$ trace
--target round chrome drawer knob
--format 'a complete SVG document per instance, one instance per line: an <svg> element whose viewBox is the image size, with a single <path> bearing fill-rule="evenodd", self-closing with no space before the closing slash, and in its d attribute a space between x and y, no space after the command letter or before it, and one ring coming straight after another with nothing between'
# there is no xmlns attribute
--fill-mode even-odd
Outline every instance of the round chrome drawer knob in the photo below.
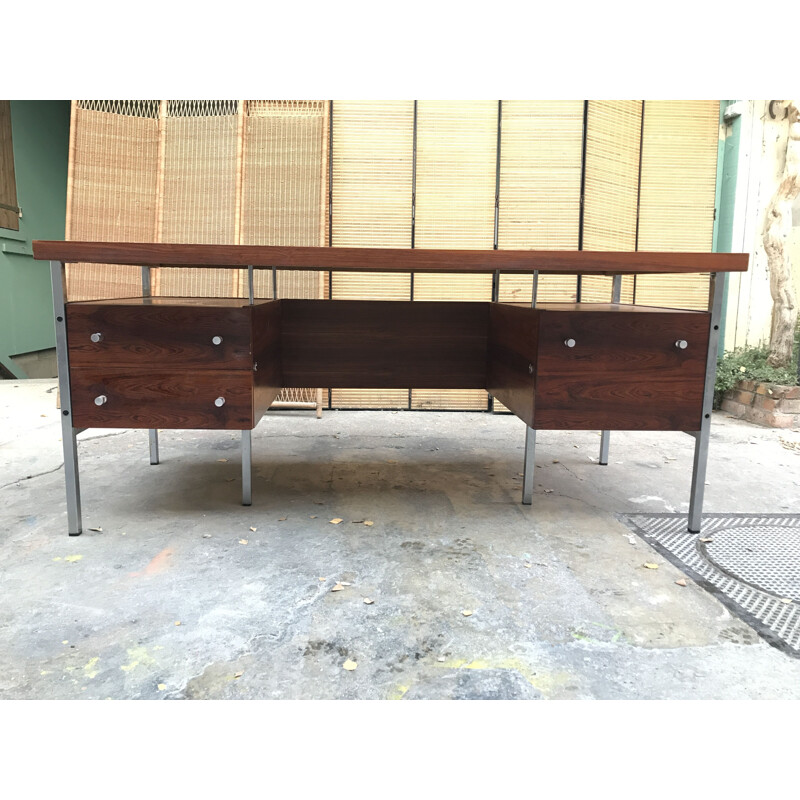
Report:
<svg viewBox="0 0 800 800"><path fill-rule="evenodd" d="M677 340L675 343L675 347L678 349L683 350L687 348L689 343L685 340L680 339L682 340Z"/></svg>
<svg viewBox="0 0 800 800"><path fill-rule="evenodd" d="M215 345L219 345L221 344L223 340L221 336L216 336L212 337L212 343Z"/></svg>
<svg viewBox="0 0 800 800"><path fill-rule="evenodd" d="M214 403L216 407L220 407L224 406L225 402L226 402L224 397L218 397L214 402Z"/></svg>
<svg viewBox="0 0 800 800"><path fill-rule="evenodd" d="M100 406L104 405L107 401L107 399L108 399L106 395L98 395L94 400L95 405Z"/></svg>
<svg viewBox="0 0 800 800"><path fill-rule="evenodd" d="M91 334L90 338L93 343L98 343L102 341L104 337L102 333L99 332Z"/></svg>
<svg viewBox="0 0 800 800"><path fill-rule="evenodd" d="M569 338L564 341L564 345L569 348L574 348L576 344L576 340L572 338Z"/></svg>

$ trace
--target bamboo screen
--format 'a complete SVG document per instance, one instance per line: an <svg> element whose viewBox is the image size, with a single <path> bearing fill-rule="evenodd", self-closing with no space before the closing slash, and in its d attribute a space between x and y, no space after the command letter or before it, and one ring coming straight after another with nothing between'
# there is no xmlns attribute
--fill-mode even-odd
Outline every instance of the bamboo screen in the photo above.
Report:
<svg viewBox="0 0 800 800"><path fill-rule="evenodd" d="M585 170L583 234L583 249L598 251L632 251L636 249L636 240L642 119L642 101L589 101L587 112L587 132ZM608 302L611 296L611 277L583 276L581 298L584 302ZM625 303L633 303L634 278L623 275L621 301Z"/></svg>
<svg viewBox="0 0 800 800"><path fill-rule="evenodd" d="M583 131L583 101L504 101L502 105L498 231L498 249L577 250L580 214L581 158ZM537 300L574 300L577 280L574 276L540 276ZM498 297L501 302L532 302L532 277L505 274L500 276Z"/></svg>
<svg viewBox="0 0 800 800"><path fill-rule="evenodd" d="M155 241L159 151L159 101L73 101L72 111L66 228L66 238L72 240L151 242ZM68 300L77 300L141 296L141 270L137 267L82 264L72 264L67 267Z"/></svg>
<svg viewBox="0 0 800 800"><path fill-rule="evenodd" d="M332 245L348 247L410 247L413 163L414 101L392 102L335 102L332 120L333 163L332 176ZM334 271L331 276L331 296L335 299L411 300L411 273L367 273ZM409 390L374 390L334 389L331 393L331 406L343 408L406 408L409 401Z"/></svg>
<svg viewBox="0 0 800 800"><path fill-rule="evenodd" d="M443 102L419 101L417 114L416 215L415 247L423 248L493 249L498 112L498 101L472 102ZM427 273L414 276L413 300L491 300L492 283L491 275L461 275ZM411 400L412 409L437 408L485 410L488 405L488 396L484 390L413 390Z"/></svg>
<svg viewBox="0 0 800 800"><path fill-rule="evenodd" d="M236 101L160 101L160 116L162 132L159 153L157 242L213 244L236 244L235 217L237 190L238 107ZM238 271L154 269L153 292L159 295L228 297L240 295Z"/></svg>
<svg viewBox="0 0 800 800"><path fill-rule="evenodd" d="M719 116L718 101L647 101L645 107L639 230L639 250L654 251L706 252L711 250L714 218ZM636 287L636 302L641 304L662 305L704 310L708 305L709 275L693 274L688 275L638 276Z"/></svg>
<svg viewBox="0 0 800 800"><path fill-rule="evenodd" d="M18 204L17 198L12 137L12 130L10 100L0 100L0 228L19 230L19 213L16 209Z"/></svg>

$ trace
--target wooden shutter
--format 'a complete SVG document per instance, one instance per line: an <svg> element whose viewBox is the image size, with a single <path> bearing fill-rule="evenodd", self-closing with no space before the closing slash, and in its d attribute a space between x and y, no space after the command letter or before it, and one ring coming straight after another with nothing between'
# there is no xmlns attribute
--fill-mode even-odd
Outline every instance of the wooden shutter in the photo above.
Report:
<svg viewBox="0 0 800 800"><path fill-rule="evenodd" d="M719 127L719 101L647 101L645 105L639 231L639 250L651 251L709 252L712 248ZM708 308L709 276L701 274L686 275L638 276L636 287L636 302L640 304L669 306L692 309Z"/></svg>
<svg viewBox="0 0 800 800"><path fill-rule="evenodd" d="M498 101L463 102L418 101L417 148L416 219L415 246L421 248L493 249L495 211ZM426 273L414 275L414 300L491 300L491 275L461 275ZM412 391L412 408L483 410L487 408L487 393L482 390L416 390Z"/></svg>
<svg viewBox="0 0 800 800"><path fill-rule="evenodd" d="M19 216L14 164L10 100L0 100L0 228L19 230Z"/></svg>
<svg viewBox="0 0 800 800"><path fill-rule="evenodd" d="M580 208L581 158L583 123L583 101L518 101L503 101L502 110L498 235L498 249L532 249L577 250ZM532 290L531 276L500 275L499 301L530 303ZM540 276L538 299L574 299L576 280L573 276Z"/></svg>
<svg viewBox="0 0 800 800"><path fill-rule="evenodd" d="M332 245L344 247L411 247L411 225L414 101L376 102L335 101L333 105L332 167ZM331 278L332 299L411 300L411 273L366 273L333 271ZM409 399L407 390L334 389L331 393L331 406L341 408L406 408Z"/></svg>
<svg viewBox="0 0 800 800"><path fill-rule="evenodd" d="M642 110L642 101L588 101L585 176L583 234L583 249L598 251L634 251L636 247L636 233ZM610 302L612 278L601 276L584 276L582 280L582 300L586 302ZM633 303L633 276L623 276L622 302Z"/></svg>

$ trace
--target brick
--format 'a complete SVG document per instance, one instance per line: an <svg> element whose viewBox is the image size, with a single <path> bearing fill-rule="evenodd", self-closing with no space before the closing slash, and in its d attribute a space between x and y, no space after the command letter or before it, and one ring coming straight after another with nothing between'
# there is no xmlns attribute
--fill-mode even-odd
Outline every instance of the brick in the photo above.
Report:
<svg viewBox="0 0 800 800"><path fill-rule="evenodd" d="M721 409L732 416L739 418L743 418L750 409L750 405L745 405L730 399L727 396L723 398L721 405Z"/></svg>
<svg viewBox="0 0 800 800"><path fill-rule="evenodd" d="M755 407L770 412L779 410L779 400L774 398L759 394L755 396Z"/></svg>
<svg viewBox="0 0 800 800"><path fill-rule="evenodd" d="M725 396L744 405L753 405L756 396L753 392L740 390L732 390L725 395Z"/></svg>
<svg viewBox="0 0 800 800"><path fill-rule="evenodd" d="M754 392L756 385L754 381L747 380L743 380L738 382L737 388L749 392Z"/></svg>
<svg viewBox="0 0 800 800"><path fill-rule="evenodd" d="M800 396L796 399L784 399L781 403L779 409L781 412L793 414L800 414Z"/></svg>
<svg viewBox="0 0 800 800"><path fill-rule="evenodd" d="M796 399L800 399L800 385L795 387L787 387L784 395L786 399L794 400Z"/></svg>

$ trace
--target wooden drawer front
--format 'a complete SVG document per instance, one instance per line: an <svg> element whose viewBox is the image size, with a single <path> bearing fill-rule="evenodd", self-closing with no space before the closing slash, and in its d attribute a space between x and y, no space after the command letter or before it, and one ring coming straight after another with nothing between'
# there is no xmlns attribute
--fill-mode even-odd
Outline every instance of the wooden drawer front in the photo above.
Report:
<svg viewBox="0 0 800 800"><path fill-rule="evenodd" d="M535 427L542 429L697 430L700 426L710 319L709 314L673 312L545 312L541 315L540 342L535 405ZM689 344L685 350L677 348L675 342L684 340ZM567 347L564 340L575 339L575 347Z"/></svg>
<svg viewBox="0 0 800 800"><path fill-rule="evenodd" d="M76 368L71 371L71 388L73 412L73 424L77 427L100 427L246 430L253 428L253 372L239 370L165 371L122 369L101 369ZM107 399L103 405L95 405L95 398L104 395ZM225 397L225 404L217 408L214 400Z"/></svg>
<svg viewBox="0 0 800 800"><path fill-rule="evenodd" d="M99 365L177 367L199 366L212 369L250 369L253 363L251 343L251 310L247 307L223 307L183 305L141 305L96 303L82 303L67 305L67 326L70 364L76 366L95 367ZM102 334L101 342L91 342L91 336L96 333ZM217 345L212 341L215 336L223 340Z"/></svg>

